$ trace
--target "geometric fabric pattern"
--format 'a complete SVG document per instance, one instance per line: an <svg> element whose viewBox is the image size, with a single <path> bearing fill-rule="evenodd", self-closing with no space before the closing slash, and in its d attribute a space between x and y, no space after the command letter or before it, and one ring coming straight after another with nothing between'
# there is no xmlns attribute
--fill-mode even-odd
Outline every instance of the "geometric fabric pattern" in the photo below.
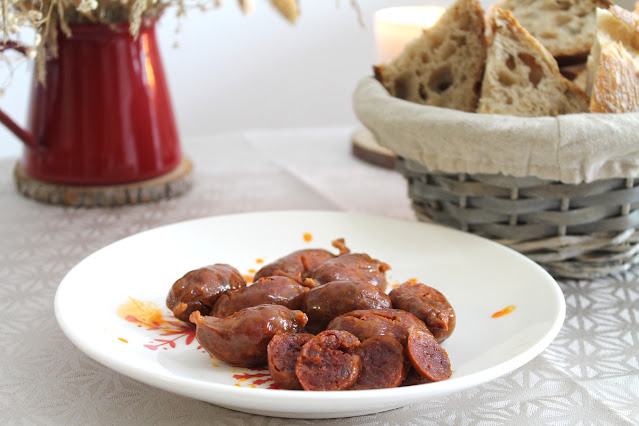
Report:
<svg viewBox="0 0 639 426"><path fill-rule="evenodd" d="M183 142L184 152L194 160L193 190L180 197L151 204L100 209L65 208L42 204L18 195L11 175L16 160L0 160L0 424L162 424L173 423L234 425L335 424L335 419L322 421L274 419L237 412L149 387L100 365L75 348L59 329L53 314L53 300L58 283L75 264L99 248L132 234L166 224L201 217L251 211L299 209L335 210L368 213L414 220L403 178L397 173L360 162L350 155L350 128L340 127L227 133ZM379 414L338 420L344 425L427 424L493 425L507 424L608 425L639 424L639 267L628 272L596 280L567 280L559 282L567 303L566 320L559 334L547 350L526 365L492 382L457 394ZM86 304L101 295L86 293Z"/></svg>

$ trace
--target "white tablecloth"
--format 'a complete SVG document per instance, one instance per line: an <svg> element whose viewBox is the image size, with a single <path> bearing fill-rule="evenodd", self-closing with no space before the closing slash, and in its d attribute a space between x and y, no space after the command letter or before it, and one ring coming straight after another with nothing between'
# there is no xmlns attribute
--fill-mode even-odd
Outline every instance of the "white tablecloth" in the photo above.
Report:
<svg viewBox="0 0 639 426"><path fill-rule="evenodd" d="M350 128L247 131L184 141L185 151L195 162L194 187L186 196L154 204L108 209L77 209L48 206L19 196L13 186L12 170L15 160L0 160L0 424L26 423L63 424L256 424L335 424L335 420L326 421L272 419L233 411L159 390L114 372L84 355L67 340L54 319L53 302L58 282L77 262L101 247L136 232L187 219L247 211L294 209L317 209L362 212L414 220L402 176L361 162L350 155ZM401 424L639 424L639 268L627 273L594 281L560 281L567 303L567 318L559 335L546 351L523 367L493 382L447 397L375 415L343 419L339 422L358 425ZM86 294L87 304L99 294Z"/></svg>

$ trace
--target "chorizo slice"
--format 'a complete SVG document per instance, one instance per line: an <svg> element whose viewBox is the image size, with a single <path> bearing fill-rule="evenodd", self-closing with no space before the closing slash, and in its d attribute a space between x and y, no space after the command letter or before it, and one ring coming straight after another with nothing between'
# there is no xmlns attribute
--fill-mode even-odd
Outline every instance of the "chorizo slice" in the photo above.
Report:
<svg viewBox="0 0 639 426"><path fill-rule="evenodd" d="M198 311L202 315L209 315L216 301L224 292L246 287L246 281L240 272L229 264L214 264L188 272L173 284L166 298L166 305L178 319L187 322L192 312Z"/></svg>
<svg viewBox="0 0 639 426"><path fill-rule="evenodd" d="M393 337L397 340L405 347L406 345L409 333L412 328L424 331L429 331L424 323L413 315L407 312L396 309L371 309L369 310L357 310L349 312L335 318L328 324L327 329L345 330L356 336L363 342L372 337L385 335Z"/></svg>
<svg viewBox="0 0 639 426"><path fill-rule="evenodd" d="M418 375L413 368L410 368L410 369L405 379L400 386L404 387L407 386L412 386L422 384L431 383L431 381L427 379L423 378Z"/></svg>
<svg viewBox="0 0 639 426"><path fill-rule="evenodd" d="M360 253L350 253L336 257L325 262L311 271L308 282L312 282L316 285L320 285L335 281L351 281L368 283L377 287L381 290L385 291L387 284L386 276L385 272L391 269L389 265L376 259L371 258L368 254Z"/></svg>
<svg viewBox="0 0 639 426"><path fill-rule="evenodd" d="M267 347L268 368L275 385L282 389L301 390L302 386L299 381L295 373L295 367L303 346L314 336L311 334L302 333L298 334L284 333L286 334L278 334L273 337Z"/></svg>
<svg viewBox="0 0 639 426"><path fill-rule="evenodd" d="M226 318L220 318L209 316L202 316L197 310L191 314L190 320L196 324L196 338L205 350L215 357L234 366L250 367L267 364L267 346L275 334L288 332L295 333L302 331L307 321L307 317L303 312L289 309L279 305L261 305L254 307L246 308Z"/></svg>
<svg viewBox="0 0 639 426"><path fill-rule="evenodd" d="M337 256L328 251L323 249L304 249L296 251L262 267L254 276L254 280L270 276L284 276L295 280L301 284L309 276L310 272L325 262ZM339 256L351 252L345 244L344 239L340 238L333 241L332 245L339 250Z"/></svg>
<svg viewBox="0 0 639 426"><path fill-rule="evenodd" d="M349 389L357 380L361 369L361 360L359 355L352 353L353 349L360 345L360 340L348 332L336 330L322 332L312 338L303 346L295 368L296 375L303 389L309 391L333 391Z"/></svg>
<svg viewBox="0 0 639 426"><path fill-rule="evenodd" d="M429 382L434 382L448 379L452 373L450 361L446 352L439 344L429 331L423 331L414 328L410 330L406 347L406 353L415 372L419 377Z"/></svg>
<svg viewBox="0 0 639 426"><path fill-rule="evenodd" d="M404 348L395 338L388 336L377 336L368 339L359 346L354 349L353 353L358 355L361 360L361 370L357 380L350 389L355 390L389 388L398 387L404 380L410 367L408 361L404 355Z"/></svg>
<svg viewBox="0 0 639 426"><path fill-rule="evenodd" d="M293 279L282 276L273 276L259 279L249 286L226 292L219 297L214 305L210 315L218 317L227 317L245 308L265 304L273 304L285 306L290 309L297 310L300 306L302 294L309 290Z"/></svg>
<svg viewBox="0 0 639 426"><path fill-rule="evenodd" d="M303 295L300 309L307 314L309 320L307 326L308 332L315 334L325 329L331 320L340 315L356 310L362 310L391 307L391 301L389 296L378 288L371 284L363 282L345 281L334 281L312 289Z"/></svg>
<svg viewBox="0 0 639 426"><path fill-rule="evenodd" d="M404 310L411 313L424 322L439 343L441 343L451 335L454 330L456 323L455 311L444 295L436 289L419 282L407 282L392 290L389 294L394 308Z"/></svg>

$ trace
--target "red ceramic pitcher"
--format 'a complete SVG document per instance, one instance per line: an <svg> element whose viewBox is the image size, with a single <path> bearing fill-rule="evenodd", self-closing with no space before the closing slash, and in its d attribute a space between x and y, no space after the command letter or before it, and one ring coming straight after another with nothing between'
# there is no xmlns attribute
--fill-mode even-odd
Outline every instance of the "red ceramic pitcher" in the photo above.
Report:
<svg viewBox="0 0 639 426"><path fill-rule="evenodd" d="M59 32L59 56L46 60L46 81L44 85L34 80L31 96L27 129L23 129L0 110L0 120L25 143L22 165L25 171L35 178L54 183L78 185L108 185L141 181L168 173L178 166L182 156L168 89L156 40L154 19L143 22L138 38L131 36L127 23L111 25L89 24L71 24L72 37Z"/></svg>

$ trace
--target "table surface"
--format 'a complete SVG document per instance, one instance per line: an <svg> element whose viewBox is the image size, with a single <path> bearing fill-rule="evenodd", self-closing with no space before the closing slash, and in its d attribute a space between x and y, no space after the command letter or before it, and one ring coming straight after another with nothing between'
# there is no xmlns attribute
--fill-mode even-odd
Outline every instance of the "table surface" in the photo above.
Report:
<svg viewBox="0 0 639 426"><path fill-rule="evenodd" d="M398 173L363 163L350 155L350 127L234 132L184 141L186 153L195 161L194 188L181 198L145 205L106 209L78 209L49 206L21 197L14 189L12 174L15 159L0 160L0 366L0 423L95 424L217 423L222 424L334 424L334 420L293 420L269 418L233 411L152 388L106 368L84 355L65 337L54 319L53 306L55 291L63 276L84 257L110 243L146 229L193 218L250 211L298 209L316 209L367 213L414 220L403 179ZM566 280L559 283L567 302L566 321L556 340L540 355L518 370L486 384L451 396L374 415L343 419L339 423L359 425L377 424L638 424L639 416L639 268L595 281ZM86 294L87 300L100 295Z"/></svg>

